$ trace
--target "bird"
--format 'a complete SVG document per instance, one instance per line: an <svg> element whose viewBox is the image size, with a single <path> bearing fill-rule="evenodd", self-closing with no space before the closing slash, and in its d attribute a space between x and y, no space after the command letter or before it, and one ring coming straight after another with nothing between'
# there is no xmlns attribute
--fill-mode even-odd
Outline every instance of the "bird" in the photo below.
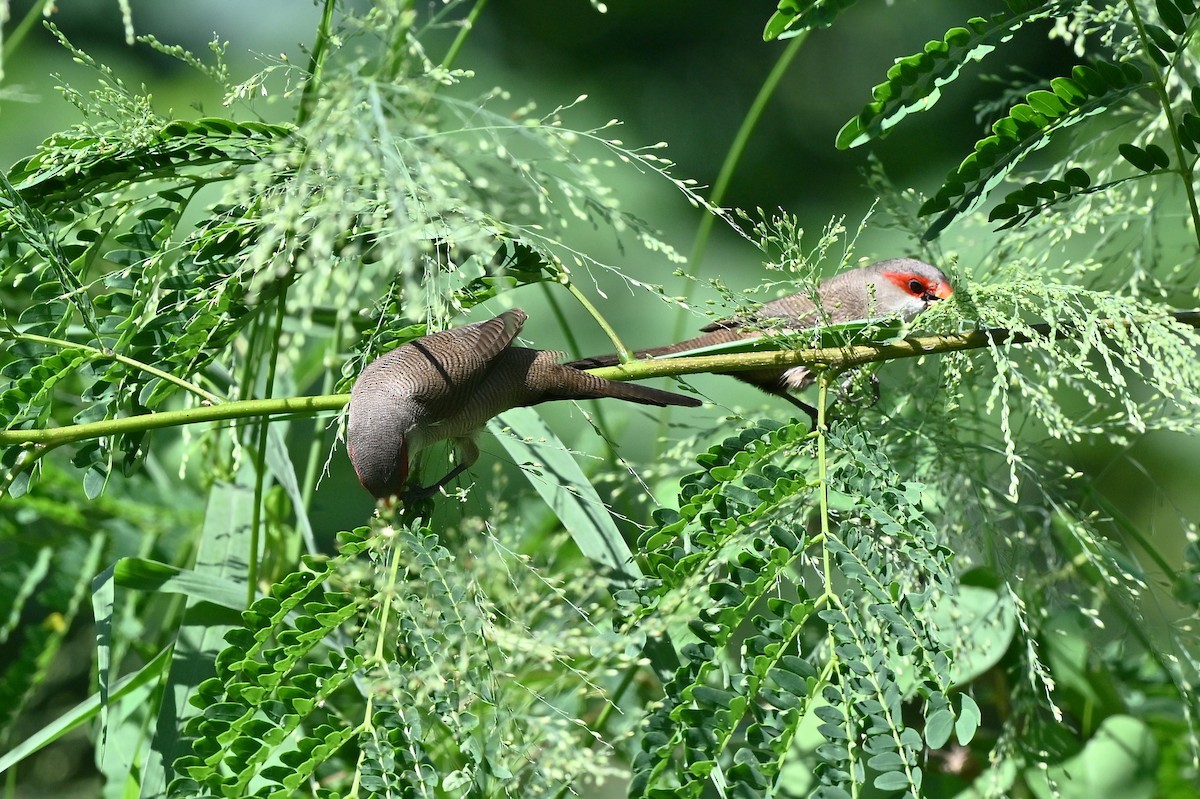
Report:
<svg viewBox="0 0 1200 799"><path fill-rule="evenodd" d="M766 332L789 332L854 321L897 316L907 321L937 302L952 296L953 288L947 276L937 267L916 259L901 258L882 261L842 272L820 283L816 290L816 302L802 291L765 303L751 314L717 321L701 328L702 335L674 344L635 351L634 358L644 359L759 337ZM785 399L816 420L816 409L791 395L812 384L816 378L807 366L798 365L785 368L771 368L725 373L771 394ZM567 366L578 369L588 369L619 364L618 355L611 354L571 361Z"/></svg>
<svg viewBox="0 0 1200 799"><path fill-rule="evenodd" d="M363 369L352 388L346 432L348 454L361 485L378 500L410 501L428 497L470 467L480 455L474 437L489 419L511 408L534 405L548 401L612 397L646 405L695 407L702 404L699 399L658 389L603 379L559 364L560 353L512 346L527 319L526 312L513 308L489 320L436 332L409 342L375 359ZM444 477L428 487L408 486L413 457L431 445L444 440L453 441L458 462Z"/></svg>

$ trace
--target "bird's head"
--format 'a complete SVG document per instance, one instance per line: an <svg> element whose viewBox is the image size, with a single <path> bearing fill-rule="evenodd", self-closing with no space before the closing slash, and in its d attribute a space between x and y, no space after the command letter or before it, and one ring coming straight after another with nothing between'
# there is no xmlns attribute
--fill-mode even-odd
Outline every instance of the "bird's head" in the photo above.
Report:
<svg viewBox="0 0 1200 799"><path fill-rule="evenodd" d="M909 319L938 301L952 296L953 289L946 275L938 268L922 261L904 258L885 261L867 267L877 276L872 282L877 310Z"/></svg>
<svg viewBox="0 0 1200 799"><path fill-rule="evenodd" d="M409 476L410 458L410 439L400 412L386 396L382 398L361 392L351 398L346 436L348 453L359 481L367 491L379 501L402 495Z"/></svg>
<svg viewBox="0 0 1200 799"><path fill-rule="evenodd" d="M362 486L378 500L385 500L403 495L408 478L409 464L406 439L401 438L399 447L390 451L377 446L375 441L360 441L357 445L353 438L348 438L348 452L358 479Z"/></svg>

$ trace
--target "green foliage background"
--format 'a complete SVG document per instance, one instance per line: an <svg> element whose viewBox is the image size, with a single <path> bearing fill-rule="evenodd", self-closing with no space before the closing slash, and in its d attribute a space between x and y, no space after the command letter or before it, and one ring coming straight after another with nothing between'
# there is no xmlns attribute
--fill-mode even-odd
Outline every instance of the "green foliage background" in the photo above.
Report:
<svg viewBox="0 0 1200 799"><path fill-rule="evenodd" d="M842 0L782 0L776 9L658 3L652 8L476 2L335 4L266 7L223 18L203 6L60 10L42 27L36 9L6 5L0 131L8 168L0 185L0 581L0 762L10 795L215 796L1194 796L1198 778L1196 452L1200 386L1194 170L1200 133L1192 0L1131 1L1099 9L1073 2L871 4ZM846 351L826 335L781 341L829 370L816 390L818 426L715 375L687 379L711 404L699 414L592 405L513 410L489 425L494 444L454 491L423 507L373 516L337 442L344 393L365 361L409 338L521 304L533 345L583 354L625 344L662 341L860 261L919 255L951 273L956 297L919 318L927 337ZM755 357L730 353L677 375ZM862 365L883 383L873 401Z"/></svg>

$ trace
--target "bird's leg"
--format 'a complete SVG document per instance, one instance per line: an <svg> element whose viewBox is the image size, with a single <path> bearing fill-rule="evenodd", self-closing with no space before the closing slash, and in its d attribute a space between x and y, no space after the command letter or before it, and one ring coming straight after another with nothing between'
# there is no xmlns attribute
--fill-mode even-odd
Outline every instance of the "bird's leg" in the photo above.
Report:
<svg viewBox="0 0 1200 799"><path fill-rule="evenodd" d="M817 424L818 412L816 408L803 401L791 394L785 391L777 394L786 400L802 411L809 417L814 428Z"/></svg>
<svg viewBox="0 0 1200 799"><path fill-rule="evenodd" d="M414 485L407 489L404 497L406 502L417 501L433 495L467 469L475 463L479 456L479 450L473 439L465 438L456 441L455 449L458 456L458 464L444 476L432 485L425 487Z"/></svg>

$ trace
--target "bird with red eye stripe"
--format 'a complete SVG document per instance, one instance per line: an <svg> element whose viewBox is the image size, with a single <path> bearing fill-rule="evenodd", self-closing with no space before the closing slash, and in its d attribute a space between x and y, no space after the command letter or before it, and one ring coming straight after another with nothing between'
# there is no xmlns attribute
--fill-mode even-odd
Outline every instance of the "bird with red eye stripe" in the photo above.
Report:
<svg viewBox="0 0 1200 799"><path fill-rule="evenodd" d="M845 271L824 281L817 287L815 300L802 292L786 296L764 304L752 314L714 322L701 329L704 334L675 344L636 351L635 358L645 359L762 336L765 331L794 331L855 321L893 317L909 320L935 303L952 296L953 289L946 275L937 267L915 259L903 258L888 260ZM775 368L727 373L768 393L787 400L815 419L814 408L791 395L813 384L815 377L807 367L799 365L782 369ZM567 365L580 369L587 369L615 365L620 362L615 354L580 359Z"/></svg>

